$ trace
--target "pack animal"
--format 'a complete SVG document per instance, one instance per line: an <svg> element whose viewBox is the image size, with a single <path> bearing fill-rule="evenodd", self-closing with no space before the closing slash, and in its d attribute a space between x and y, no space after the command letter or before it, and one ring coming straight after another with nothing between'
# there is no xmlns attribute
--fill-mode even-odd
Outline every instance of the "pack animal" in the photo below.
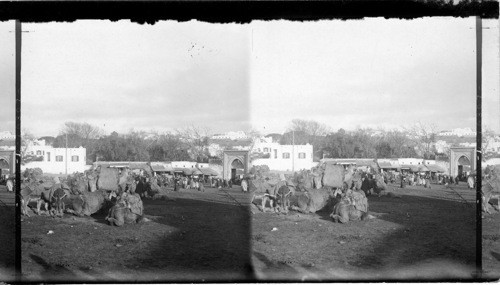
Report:
<svg viewBox="0 0 500 285"><path fill-rule="evenodd" d="M123 226L125 224L130 224L137 223L144 220L142 213L142 208L134 211L134 207L128 198L136 198L131 201L137 201L138 198L140 202L140 197L129 197L127 193L125 193L118 198L114 206L109 210L106 220L111 225L115 225L119 227ZM142 203L138 206L142 207Z"/></svg>
<svg viewBox="0 0 500 285"><path fill-rule="evenodd" d="M334 207L334 209L330 216L335 222L343 223L347 223L350 221L356 221L363 220L367 218L372 218L372 216L368 215L368 202L366 198L365 193L361 191L354 190L354 191L347 192L341 195L340 201Z"/></svg>

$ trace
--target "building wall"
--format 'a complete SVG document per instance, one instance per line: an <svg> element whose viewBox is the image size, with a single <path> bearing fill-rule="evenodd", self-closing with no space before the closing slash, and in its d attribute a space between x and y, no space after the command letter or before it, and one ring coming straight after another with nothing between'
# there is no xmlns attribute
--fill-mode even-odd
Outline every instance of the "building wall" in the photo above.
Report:
<svg viewBox="0 0 500 285"><path fill-rule="evenodd" d="M398 161L400 165L403 164L416 165L423 164L424 159L412 158L398 158Z"/></svg>
<svg viewBox="0 0 500 285"><path fill-rule="evenodd" d="M266 159L256 159L252 161L252 165L267 165L271 170L290 171L297 171L303 169L311 169L315 165L313 162L313 146L308 144L306 145L281 145L277 143L262 142L254 144L253 150L257 152L268 153L270 154L270 158Z"/></svg>
<svg viewBox="0 0 500 285"><path fill-rule="evenodd" d="M40 167L44 173L57 174L63 174L67 173L70 174L76 172L83 172L89 168L86 164L86 149L82 147L78 148L67 148L68 160L66 156L66 148L55 148L44 146L32 149L35 155L39 152L43 157L43 161L33 161L21 166L22 170L29 168L33 168Z"/></svg>
<svg viewBox="0 0 500 285"><path fill-rule="evenodd" d="M230 140L239 139L246 139L249 137L242 131L238 131L236 132L229 132L225 134L220 135L216 135L212 136L212 139L232 139Z"/></svg>
<svg viewBox="0 0 500 285"><path fill-rule="evenodd" d="M171 163L172 167L177 168L195 168L197 164L197 162L187 161L172 161Z"/></svg>

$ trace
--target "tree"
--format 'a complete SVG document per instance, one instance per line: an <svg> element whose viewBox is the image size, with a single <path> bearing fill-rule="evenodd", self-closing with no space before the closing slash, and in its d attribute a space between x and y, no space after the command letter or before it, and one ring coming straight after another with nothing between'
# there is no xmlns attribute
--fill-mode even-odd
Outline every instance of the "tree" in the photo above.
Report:
<svg viewBox="0 0 500 285"><path fill-rule="evenodd" d="M435 155L431 150L436 141L436 134L437 136L436 126L433 124L426 125L420 122L419 122L414 125L408 130L411 139L416 143L416 147L418 151L420 156L428 160L430 156Z"/></svg>
<svg viewBox="0 0 500 285"><path fill-rule="evenodd" d="M481 133L482 139L482 146L481 144L482 152L482 160L484 161L491 158L496 157L497 157L497 153L488 149L490 147L491 143L495 141L496 134L495 134L493 130L486 126L485 126L482 131L482 135Z"/></svg>
<svg viewBox="0 0 500 285"><path fill-rule="evenodd" d="M180 138L185 144L189 146L188 152L191 158L192 159L198 161L196 162L208 161L209 153L208 149L209 143L209 139L211 135L210 129L205 127L195 127L193 125L177 131Z"/></svg>
<svg viewBox="0 0 500 285"><path fill-rule="evenodd" d="M23 129L21 133L21 147L20 151L21 157L21 164L23 164L23 165L28 162L33 160L32 156L30 154L26 153L30 146L36 138L35 137L28 129Z"/></svg>
<svg viewBox="0 0 500 285"><path fill-rule="evenodd" d="M69 135L76 135L80 137L85 141L89 140L90 139L97 139L103 135L104 131L98 127L89 124L85 122L84 123L70 122L65 122L60 134Z"/></svg>

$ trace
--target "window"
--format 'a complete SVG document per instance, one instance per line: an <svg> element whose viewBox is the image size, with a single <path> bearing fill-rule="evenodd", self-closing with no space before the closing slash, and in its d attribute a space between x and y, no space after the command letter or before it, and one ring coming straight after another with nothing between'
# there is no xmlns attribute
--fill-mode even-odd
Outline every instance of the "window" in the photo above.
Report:
<svg viewBox="0 0 500 285"><path fill-rule="evenodd" d="M42 155L42 151L38 150L37 149L36 154L37 156Z"/></svg>
<svg viewBox="0 0 500 285"><path fill-rule="evenodd" d="M268 152L268 148L264 148L264 152Z"/></svg>
<svg viewBox="0 0 500 285"><path fill-rule="evenodd" d="M277 151L278 150L274 149L274 158L277 159Z"/></svg>
<svg viewBox="0 0 500 285"><path fill-rule="evenodd" d="M56 157L56 161L58 162L62 162L63 160L63 156L59 155L57 156Z"/></svg>
<svg viewBox="0 0 500 285"><path fill-rule="evenodd" d="M71 157L71 161L74 162L78 162L79 161L79 157L76 155L75 155Z"/></svg>
<svg viewBox="0 0 500 285"><path fill-rule="evenodd" d="M306 153L301 152L301 154L300 152L298 157L300 158L298 159L305 159L306 157Z"/></svg>
<svg viewBox="0 0 500 285"><path fill-rule="evenodd" d="M289 159L290 157L290 153L286 152L282 154L283 159Z"/></svg>
<svg viewBox="0 0 500 285"><path fill-rule="evenodd" d="M47 152L47 161L49 161L50 163L51 159L50 152Z"/></svg>

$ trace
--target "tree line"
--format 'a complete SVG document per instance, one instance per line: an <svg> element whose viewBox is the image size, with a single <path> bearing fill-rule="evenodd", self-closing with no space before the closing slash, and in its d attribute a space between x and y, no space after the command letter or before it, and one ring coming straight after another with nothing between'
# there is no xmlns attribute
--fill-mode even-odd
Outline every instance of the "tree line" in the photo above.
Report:
<svg viewBox="0 0 500 285"><path fill-rule="evenodd" d="M81 146L87 148L87 164L96 161L181 161L185 160L201 162L207 162L211 159L220 159L222 155L220 151L211 157L209 150L211 134L209 130L192 126L183 129L162 133L149 133L131 130L125 134L119 134L115 132L105 136L103 129L86 123L66 122L57 137L40 137L54 147L67 147L72 148ZM326 158L387 158L410 157L429 159L434 159L438 156L447 156L447 150L442 153L438 153L435 147L437 132L435 126L418 123L403 130L376 130L368 128L361 128L351 131L341 129L333 131L325 125L312 120L293 119L284 134L269 134L281 144L309 144L313 145L315 160ZM25 130L22 135L24 151L28 140L34 138ZM250 133L253 138L261 135L253 129ZM22 152L23 158L31 157Z"/></svg>

